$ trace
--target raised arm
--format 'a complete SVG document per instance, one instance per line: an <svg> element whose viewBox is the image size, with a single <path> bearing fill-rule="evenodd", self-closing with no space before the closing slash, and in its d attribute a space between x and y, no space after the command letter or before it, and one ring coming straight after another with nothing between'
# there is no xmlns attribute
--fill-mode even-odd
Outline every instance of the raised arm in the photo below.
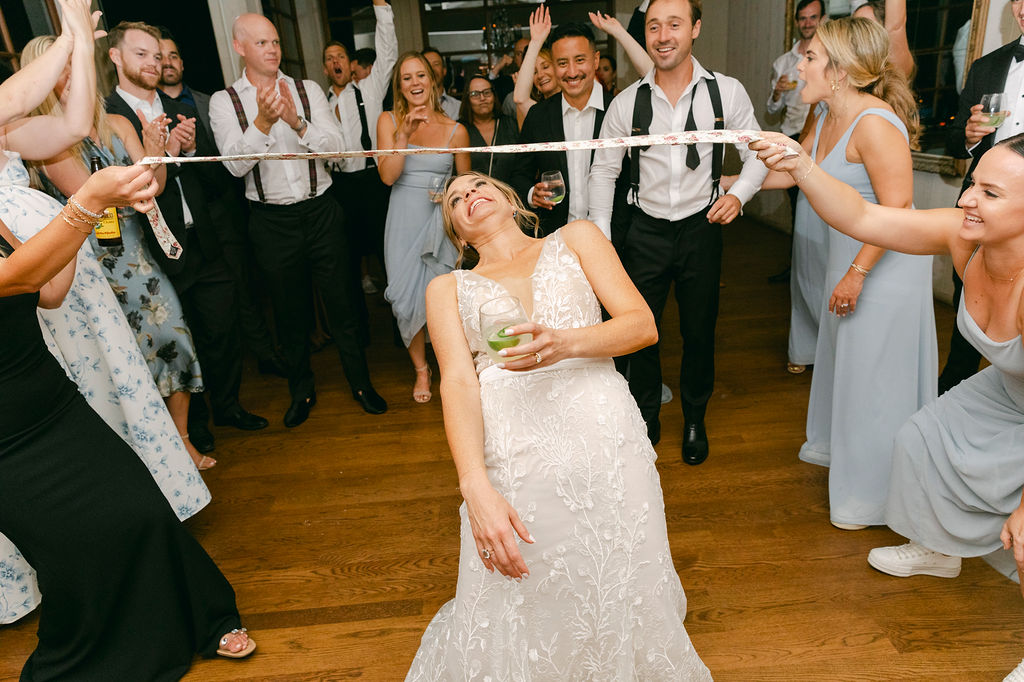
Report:
<svg viewBox="0 0 1024 682"><path fill-rule="evenodd" d="M49 158L67 149L88 135L93 125L94 109L96 105L96 79L93 36L94 22L99 20L99 13L90 16L88 0L68 0L62 4L64 11L63 19L64 31L72 34L74 46L71 56L71 73L66 93L61 93L62 113L58 115L49 115L24 118L9 125L6 132L8 148L18 152L27 160L41 160ZM57 83L60 72L52 80L42 83L52 89ZM29 68L55 50L51 47L41 58L30 63Z"/></svg>
<svg viewBox="0 0 1024 682"><path fill-rule="evenodd" d="M360 82L359 88L367 99L375 98L378 102L382 102L390 83L392 71L398 56L398 44L392 7L383 0L373 0L374 13L376 18L375 35L375 43L376 59L373 70L364 82Z"/></svg>
<svg viewBox="0 0 1024 682"><path fill-rule="evenodd" d="M567 245L576 255L585 274L600 302L610 316L608 320L586 328L551 329L532 322L517 325L506 333L532 333L533 341L516 346L514 353L524 355L518 359L504 363L505 368L511 370L530 370L540 366L548 366L567 358L604 358L625 355L654 344L658 339L657 327L649 307L625 271L610 241L604 238L596 225L590 221L578 220L568 224L559 231ZM538 363L536 353L542 358Z"/></svg>
<svg viewBox="0 0 1024 682"><path fill-rule="evenodd" d="M894 65L910 79L915 68L915 62L910 50L906 31L907 17L906 0L885 0L885 27L890 39L890 57Z"/></svg>
<svg viewBox="0 0 1024 682"><path fill-rule="evenodd" d="M517 108L517 124L521 128L524 122L526 115L535 102L530 96L533 85L537 59L540 51L551 30L550 12L546 5L542 5L530 14L530 41L517 76L513 93L513 98Z"/></svg>
<svg viewBox="0 0 1024 682"><path fill-rule="evenodd" d="M653 67L653 62L646 50L645 46L638 42L627 31L615 17L599 12L588 12L589 17L593 25L618 41L623 48L637 72L642 76L648 73Z"/></svg>
<svg viewBox="0 0 1024 682"><path fill-rule="evenodd" d="M922 210L884 206L868 202L853 188L822 171L801 148L798 156L785 156L785 149L793 150L796 146L790 138L780 133L765 132L762 140L750 143L750 147L769 169L789 173L804 193L814 210L828 225L858 240L884 248L911 254L935 254L950 253L959 240L958 234L963 218L963 210L950 208Z"/></svg>
<svg viewBox="0 0 1024 682"><path fill-rule="evenodd" d="M488 478L483 453L483 421L479 385L471 352L463 330L458 307L455 276L448 273L431 281L426 290L427 326L440 370L440 388L446 435L459 478L459 486L465 502L478 553L487 569L514 578L528 576L528 569L515 541L515 534L527 542L534 541L516 511L495 489ZM490 550L491 558L482 558L483 549Z"/></svg>

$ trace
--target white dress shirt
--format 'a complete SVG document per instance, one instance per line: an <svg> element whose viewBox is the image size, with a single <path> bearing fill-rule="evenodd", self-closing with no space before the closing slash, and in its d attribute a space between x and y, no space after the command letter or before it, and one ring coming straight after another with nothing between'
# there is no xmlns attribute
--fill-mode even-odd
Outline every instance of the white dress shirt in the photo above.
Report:
<svg viewBox="0 0 1024 682"><path fill-rule="evenodd" d="M115 91L129 106L133 112L140 111L147 121L151 121L165 113L159 94L154 90L152 102L138 98L116 85ZM191 228L194 222L193 216L189 208L179 177L175 177L181 199L183 212L183 220L186 228ZM186 156L194 156L195 150L191 152L180 152Z"/></svg>
<svg viewBox="0 0 1024 682"><path fill-rule="evenodd" d="M273 124L268 135L261 132L254 124L258 111L256 89L243 69L242 77L232 84L242 104L249 126L243 134L230 98L226 89L213 94L210 101L210 119L216 143L222 155L230 155L275 152L323 152L346 151L345 138L320 86L311 80L303 80L309 100L310 111L305 132L301 138L283 119ZM256 161L225 161L224 165L236 177L245 177L246 197L253 201L260 201L251 170L260 162L261 179L266 203L277 205L293 204L310 199L309 163L305 160L256 162ZM321 196L331 185L330 175L322 163L316 163L316 195ZM294 80L279 71L277 78L286 81L299 116L305 117Z"/></svg>
<svg viewBox="0 0 1024 682"><path fill-rule="evenodd" d="M590 209L588 185L591 168L591 150L586 150L566 151L569 176L568 180L569 194L569 221L587 218ZM562 113L565 141L586 140L593 139L596 112L604 109L603 90L595 80L590 97L582 110L577 110L562 97Z"/></svg>
<svg viewBox="0 0 1024 682"><path fill-rule="evenodd" d="M651 217L675 221L695 214L707 208L711 200L711 160L713 144L697 145L701 163L694 171L686 167L686 146L655 145L640 153L639 208ZM631 134L633 110L639 83L647 83L651 85L653 117L650 127L650 134L664 134L684 131L691 103L695 96L694 117L697 130L714 129L714 115L707 86L700 82L713 76L692 57L694 77L673 107L655 81L653 69L639 81L629 86L611 102L600 133L602 138L626 137ZM590 175L590 220L596 223L606 236L610 236L610 226L615 180L619 173L625 149L621 148L597 149ZM752 105L744 88L736 79L716 73L721 94L725 129L742 129L759 130ZM769 170L745 144L735 145L743 161L742 172L727 194L736 196L743 205L758 191Z"/></svg>
<svg viewBox="0 0 1024 682"><path fill-rule="evenodd" d="M327 95L329 104L334 108L343 130L347 146L352 149L359 149L362 132L355 92L357 87L362 95L368 130L373 148L377 148L377 122L383 110L383 103L398 54L398 44L395 30L393 11L390 5L373 5L376 17L375 40L376 60L369 76L358 83L351 81L337 94L333 86L329 87ZM355 172L366 168L367 158L350 158L339 161L343 172Z"/></svg>
<svg viewBox="0 0 1024 682"><path fill-rule="evenodd" d="M444 92L442 92L440 99L441 108L448 117L455 121L458 120L459 113L461 106L461 101L453 97Z"/></svg>
<svg viewBox="0 0 1024 682"><path fill-rule="evenodd" d="M785 109L784 116L780 128L784 134L794 136L802 131L811 105L802 102L800 94L805 85L804 80L796 80L797 88L782 92L778 101L773 101L771 94L769 96L766 108L769 115L777 115ZM803 59L803 55L799 52L799 40L791 50L778 57L772 64L771 89L770 94L774 92L774 88L782 75L786 75L791 81L797 78L797 64Z"/></svg>
<svg viewBox="0 0 1024 682"><path fill-rule="evenodd" d="M1004 101L1003 108L1010 111L1010 115L1002 125L996 130L994 142L997 143L1014 135L1024 132L1024 61L1017 61L1012 58L1004 85L1003 96ZM1019 41L1024 44L1024 35Z"/></svg>

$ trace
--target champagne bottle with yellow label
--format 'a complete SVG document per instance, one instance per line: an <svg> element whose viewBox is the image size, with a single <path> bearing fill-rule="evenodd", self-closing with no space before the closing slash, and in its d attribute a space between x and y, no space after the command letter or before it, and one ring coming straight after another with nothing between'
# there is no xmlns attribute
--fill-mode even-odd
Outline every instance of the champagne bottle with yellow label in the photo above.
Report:
<svg viewBox="0 0 1024 682"><path fill-rule="evenodd" d="M95 229L96 238L100 246L109 247L121 246L123 245L118 215L116 207L109 207L104 210L103 215ZM91 171L95 172L103 168L100 158L94 155L91 159Z"/></svg>

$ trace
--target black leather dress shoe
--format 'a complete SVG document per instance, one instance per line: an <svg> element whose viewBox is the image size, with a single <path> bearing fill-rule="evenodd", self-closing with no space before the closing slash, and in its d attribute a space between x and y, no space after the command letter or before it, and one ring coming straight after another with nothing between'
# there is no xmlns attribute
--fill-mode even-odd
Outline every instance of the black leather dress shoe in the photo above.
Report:
<svg viewBox="0 0 1024 682"><path fill-rule="evenodd" d="M683 433L682 456L683 462L689 465L699 465L707 459L709 452L709 446L703 421L696 422L685 422Z"/></svg>
<svg viewBox="0 0 1024 682"><path fill-rule="evenodd" d="M283 422L285 426L290 428L299 426L307 420L311 409L316 403L316 396L314 392L310 397L293 401L285 414Z"/></svg>
<svg viewBox="0 0 1024 682"><path fill-rule="evenodd" d="M648 434L652 446L656 446L660 440L660 420L655 419L655 421L647 424Z"/></svg>
<svg viewBox="0 0 1024 682"><path fill-rule="evenodd" d="M767 278L769 282L774 283L781 283L790 281L791 273L791 267L787 266L784 270L772 275Z"/></svg>
<svg viewBox="0 0 1024 682"><path fill-rule="evenodd" d="M267 375L272 375L287 379L288 375L283 359L276 355L266 358L258 360L258 370L260 374Z"/></svg>
<svg viewBox="0 0 1024 682"><path fill-rule="evenodd" d="M269 422L264 418L246 411L242 407L238 407L229 413L214 417L214 423L219 426L232 426L238 429L243 430L252 431L264 429L268 426Z"/></svg>
<svg viewBox="0 0 1024 682"><path fill-rule="evenodd" d="M205 424L190 424L188 427L189 440L199 453L204 454L211 452L215 449L215 442L214 437L208 428Z"/></svg>
<svg viewBox="0 0 1024 682"><path fill-rule="evenodd" d="M376 415L385 413L388 407L386 402L371 386L369 388L353 391L353 398L361 405L365 412Z"/></svg>

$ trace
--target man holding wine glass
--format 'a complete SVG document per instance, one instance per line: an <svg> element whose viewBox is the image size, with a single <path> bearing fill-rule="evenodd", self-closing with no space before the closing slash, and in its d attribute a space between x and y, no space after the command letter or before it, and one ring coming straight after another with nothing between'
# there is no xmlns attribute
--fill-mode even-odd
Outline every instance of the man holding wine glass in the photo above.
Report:
<svg viewBox="0 0 1024 682"><path fill-rule="evenodd" d="M1024 37L1021 37L979 58L971 65L959 102L958 114L950 127L947 142L947 152L956 158L971 159L970 166L965 176L961 194L970 187L975 167L982 155L997 142L1024 131ZM940 375L938 385L940 395L977 371L981 356L963 337L954 324L947 362ZM1020 29L1024 34L1024 0L1012 0L1008 7ZM962 282L954 271L954 305L958 304L962 289Z"/></svg>

